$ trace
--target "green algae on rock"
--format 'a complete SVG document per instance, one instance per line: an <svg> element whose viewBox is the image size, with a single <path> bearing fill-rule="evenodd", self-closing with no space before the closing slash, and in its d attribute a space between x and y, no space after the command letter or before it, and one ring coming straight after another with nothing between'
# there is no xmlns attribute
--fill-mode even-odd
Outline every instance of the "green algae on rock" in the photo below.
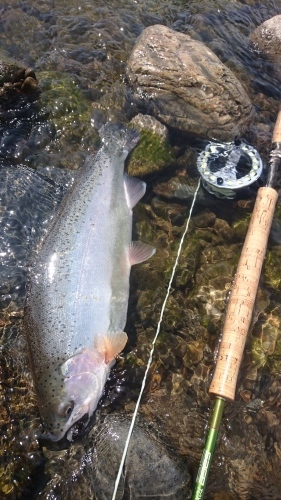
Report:
<svg viewBox="0 0 281 500"><path fill-rule="evenodd" d="M140 130L140 140L130 157L128 168L129 175L138 176L138 177L160 171L172 163L174 159L175 159L171 148L166 139L153 132L146 129Z"/></svg>
<svg viewBox="0 0 281 500"><path fill-rule="evenodd" d="M276 306L268 312L261 315L261 318L254 326L253 332L251 337L250 348L251 355L255 366L259 368L266 366L272 374L277 373L281 374L281 364L280 360L281 348L281 324L280 320L281 310L280 306Z"/></svg>
<svg viewBox="0 0 281 500"><path fill-rule="evenodd" d="M281 289L281 246L275 246L268 249L265 260L264 273L264 282L273 289L280 291Z"/></svg>
<svg viewBox="0 0 281 500"><path fill-rule="evenodd" d="M276 338L274 335L276 332L276 325L275 325L271 328L274 328L273 333L273 337L273 341L275 341L274 351L272 354L268 352L267 362L270 371L273 376L279 376L280 378L281 370L281 328L279 324L278 327ZM280 317L281 316L279 316L278 321Z"/></svg>
<svg viewBox="0 0 281 500"><path fill-rule="evenodd" d="M46 114L48 119L54 126L56 133L55 141L52 144L51 149L55 152L59 153L63 151L62 163L73 168L73 145L85 147L93 140L93 132L91 126L91 110L90 103L74 78L67 74L49 71L39 72L40 83L40 87L42 91L40 102L43 110ZM83 159L77 153L74 160L80 166ZM96 138L96 146L98 143L98 138Z"/></svg>

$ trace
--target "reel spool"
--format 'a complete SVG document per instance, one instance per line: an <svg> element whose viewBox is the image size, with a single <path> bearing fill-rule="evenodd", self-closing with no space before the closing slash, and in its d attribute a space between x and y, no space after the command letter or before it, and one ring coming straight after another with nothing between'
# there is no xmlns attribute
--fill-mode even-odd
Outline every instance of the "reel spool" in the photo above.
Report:
<svg viewBox="0 0 281 500"><path fill-rule="evenodd" d="M231 199L235 197L238 189L246 187L254 183L261 175L263 167L259 153L251 146L240 140L235 140L234 142L228 143L209 143L203 152L201 152L197 160L197 167L202 179L202 185L208 192L219 198L227 198Z"/></svg>

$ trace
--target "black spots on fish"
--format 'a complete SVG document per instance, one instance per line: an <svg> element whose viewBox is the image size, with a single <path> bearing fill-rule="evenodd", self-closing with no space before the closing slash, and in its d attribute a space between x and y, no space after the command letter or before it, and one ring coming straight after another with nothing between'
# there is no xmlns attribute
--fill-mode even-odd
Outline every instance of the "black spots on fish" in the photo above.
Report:
<svg viewBox="0 0 281 500"><path fill-rule="evenodd" d="M82 349L83 345L81 342L79 345L74 348L74 351L78 351L78 350Z"/></svg>
<svg viewBox="0 0 281 500"><path fill-rule="evenodd" d="M41 385L44 383L45 384L51 385L52 383L50 375L46 375L44 379L42 380L43 381L38 384Z"/></svg>

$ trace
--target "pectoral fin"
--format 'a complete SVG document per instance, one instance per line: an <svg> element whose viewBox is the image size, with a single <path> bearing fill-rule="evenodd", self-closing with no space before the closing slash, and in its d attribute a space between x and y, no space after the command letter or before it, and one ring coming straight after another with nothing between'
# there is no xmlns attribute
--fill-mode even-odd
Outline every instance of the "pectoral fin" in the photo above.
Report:
<svg viewBox="0 0 281 500"><path fill-rule="evenodd" d="M146 190L146 183L140 180L133 177L130 177L126 174L124 174L124 185L126 198L128 207L132 209L144 195Z"/></svg>
<svg viewBox="0 0 281 500"><path fill-rule="evenodd" d="M105 352L105 362L108 363L118 356L118 354L122 351L126 344L128 338L126 333L122 331L118 332L109 332L105 334L99 339L98 348L99 352Z"/></svg>
<svg viewBox="0 0 281 500"><path fill-rule="evenodd" d="M154 246L137 241L133 241L131 244L129 252L129 256L130 264L132 265L137 264L143 262L147 260L154 254L156 250Z"/></svg>

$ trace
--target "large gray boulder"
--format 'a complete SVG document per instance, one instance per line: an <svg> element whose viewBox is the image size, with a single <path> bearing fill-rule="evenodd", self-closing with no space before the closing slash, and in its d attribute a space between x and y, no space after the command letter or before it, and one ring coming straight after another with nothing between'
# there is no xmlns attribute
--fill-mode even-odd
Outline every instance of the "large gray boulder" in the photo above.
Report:
<svg viewBox="0 0 281 500"><path fill-rule="evenodd" d="M191 39L188 35L176 32L162 25L155 25L144 29L137 42L128 61L127 74L136 99L145 101L148 108L149 114L156 116L164 123L180 130L222 140L232 140L236 135L240 135L249 125L252 119L253 109L245 89L232 72L218 58L215 54L202 43Z"/></svg>

